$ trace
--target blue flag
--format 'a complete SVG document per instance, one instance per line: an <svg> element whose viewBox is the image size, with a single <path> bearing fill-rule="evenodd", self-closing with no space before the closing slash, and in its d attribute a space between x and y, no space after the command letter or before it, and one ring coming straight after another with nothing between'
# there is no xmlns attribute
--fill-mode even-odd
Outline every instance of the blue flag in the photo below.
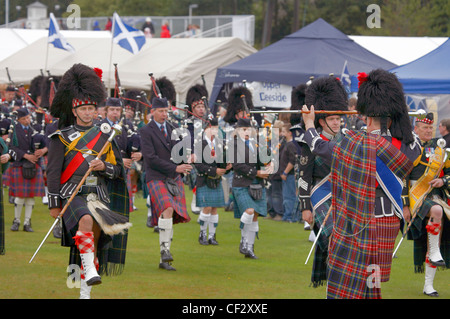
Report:
<svg viewBox="0 0 450 319"><path fill-rule="evenodd" d="M53 13L50 13L50 23L49 28L48 43L51 43L57 48L72 52L75 52L75 50L66 40L62 35L59 30L59 26Z"/></svg>
<svg viewBox="0 0 450 319"><path fill-rule="evenodd" d="M344 65L341 76L341 81L348 94L352 93L351 92L351 80L347 64L347 59L344 64Z"/></svg>
<svg viewBox="0 0 450 319"><path fill-rule="evenodd" d="M143 32L132 27L124 23L116 12L114 13L113 38L114 42L118 44L123 48L129 51L134 54L137 54L145 43L146 39Z"/></svg>

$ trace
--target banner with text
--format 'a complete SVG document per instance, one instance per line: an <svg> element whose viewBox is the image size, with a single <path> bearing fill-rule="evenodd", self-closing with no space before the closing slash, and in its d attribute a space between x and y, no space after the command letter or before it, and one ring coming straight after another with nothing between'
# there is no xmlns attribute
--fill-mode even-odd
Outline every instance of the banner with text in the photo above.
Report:
<svg viewBox="0 0 450 319"><path fill-rule="evenodd" d="M270 82L257 82L253 82L247 83L247 86L252 93L253 99L253 103L255 107L279 108L282 109L290 108L291 104L291 98L292 86L288 85Z"/></svg>

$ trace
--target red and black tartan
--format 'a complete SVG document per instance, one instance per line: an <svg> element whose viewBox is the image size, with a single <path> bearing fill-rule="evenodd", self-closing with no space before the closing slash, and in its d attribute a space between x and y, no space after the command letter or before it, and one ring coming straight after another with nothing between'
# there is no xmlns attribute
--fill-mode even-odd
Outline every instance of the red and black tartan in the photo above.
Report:
<svg viewBox="0 0 450 319"><path fill-rule="evenodd" d="M36 176L32 179L27 179L23 178L22 171L22 167L16 167L10 166L8 170L9 172L9 195L14 197L25 198L37 197L41 197L45 196L45 188L43 176L43 172L40 166L36 164L37 168Z"/></svg>
<svg viewBox="0 0 450 319"><path fill-rule="evenodd" d="M170 207L174 208L173 222L174 224L181 223L185 223L190 221L190 217L187 211L186 204L184 186L181 176L177 176L175 180L181 193L181 195L177 197L173 197L169 192L166 186L164 181L160 180L153 180L148 182L147 184L149 191L149 195L151 200L152 214L159 217L162 212L166 209Z"/></svg>

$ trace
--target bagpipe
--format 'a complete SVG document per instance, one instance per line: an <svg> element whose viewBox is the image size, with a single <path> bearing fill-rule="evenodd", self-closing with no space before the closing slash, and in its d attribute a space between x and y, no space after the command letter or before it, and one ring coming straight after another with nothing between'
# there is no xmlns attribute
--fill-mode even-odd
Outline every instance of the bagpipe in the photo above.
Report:
<svg viewBox="0 0 450 319"><path fill-rule="evenodd" d="M115 98L119 98L122 102L122 110L120 120L120 124L126 132L128 138L132 137L133 135L138 134L137 133L133 126L129 126L133 124L131 122L126 120L126 112L124 100L124 92L121 85L117 64L114 64L115 70L115 83L114 96Z"/></svg>
<svg viewBox="0 0 450 319"><path fill-rule="evenodd" d="M402 236L393 254L394 258L403 241L417 215L417 214L425 199L434 188L430 185L431 181L439 177L443 169L446 162L450 156L450 148L446 148L446 143L444 139L440 138L437 142L437 146L434 151L435 152L428 157L428 163L423 163L426 167L424 174L410 187L409 194L411 219L402 235ZM448 206L446 202L442 202L443 207Z"/></svg>
<svg viewBox="0 0 450 319"><path fill-rule="evenodd" d="M17 93L17 97L19 98L22 103L21 107L27 108L31 116L31 126L34 130L33 134L39 133L45 135L45 126L53 121L53 118L47 110L39 105L33 99L30 94L25 88L23 84L17 86L12 79L8 68L6 68L7 73L10 85L14 87ZM56 92L56 87L52 76L48 70L48 79L50 83L49 106L50 105ZM39 132L36 130L36 126L40 128ZM16 106L14 101L12 108ZM41 75L44 76L42 70L41 71ZM2 114L3 118L6 116Z"/></svg>

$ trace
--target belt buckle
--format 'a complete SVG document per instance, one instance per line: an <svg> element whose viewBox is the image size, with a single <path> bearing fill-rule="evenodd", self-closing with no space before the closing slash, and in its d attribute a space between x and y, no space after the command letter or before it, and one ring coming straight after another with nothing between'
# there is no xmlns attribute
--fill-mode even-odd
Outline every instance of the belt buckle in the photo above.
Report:
<svg viewBox="0 0 450 319"><path fill-rule="evenodd" d="M98 184L98 180L97 176L93 176L91 175L87 177L85 183L86 186L97 186Z"/></svg>

